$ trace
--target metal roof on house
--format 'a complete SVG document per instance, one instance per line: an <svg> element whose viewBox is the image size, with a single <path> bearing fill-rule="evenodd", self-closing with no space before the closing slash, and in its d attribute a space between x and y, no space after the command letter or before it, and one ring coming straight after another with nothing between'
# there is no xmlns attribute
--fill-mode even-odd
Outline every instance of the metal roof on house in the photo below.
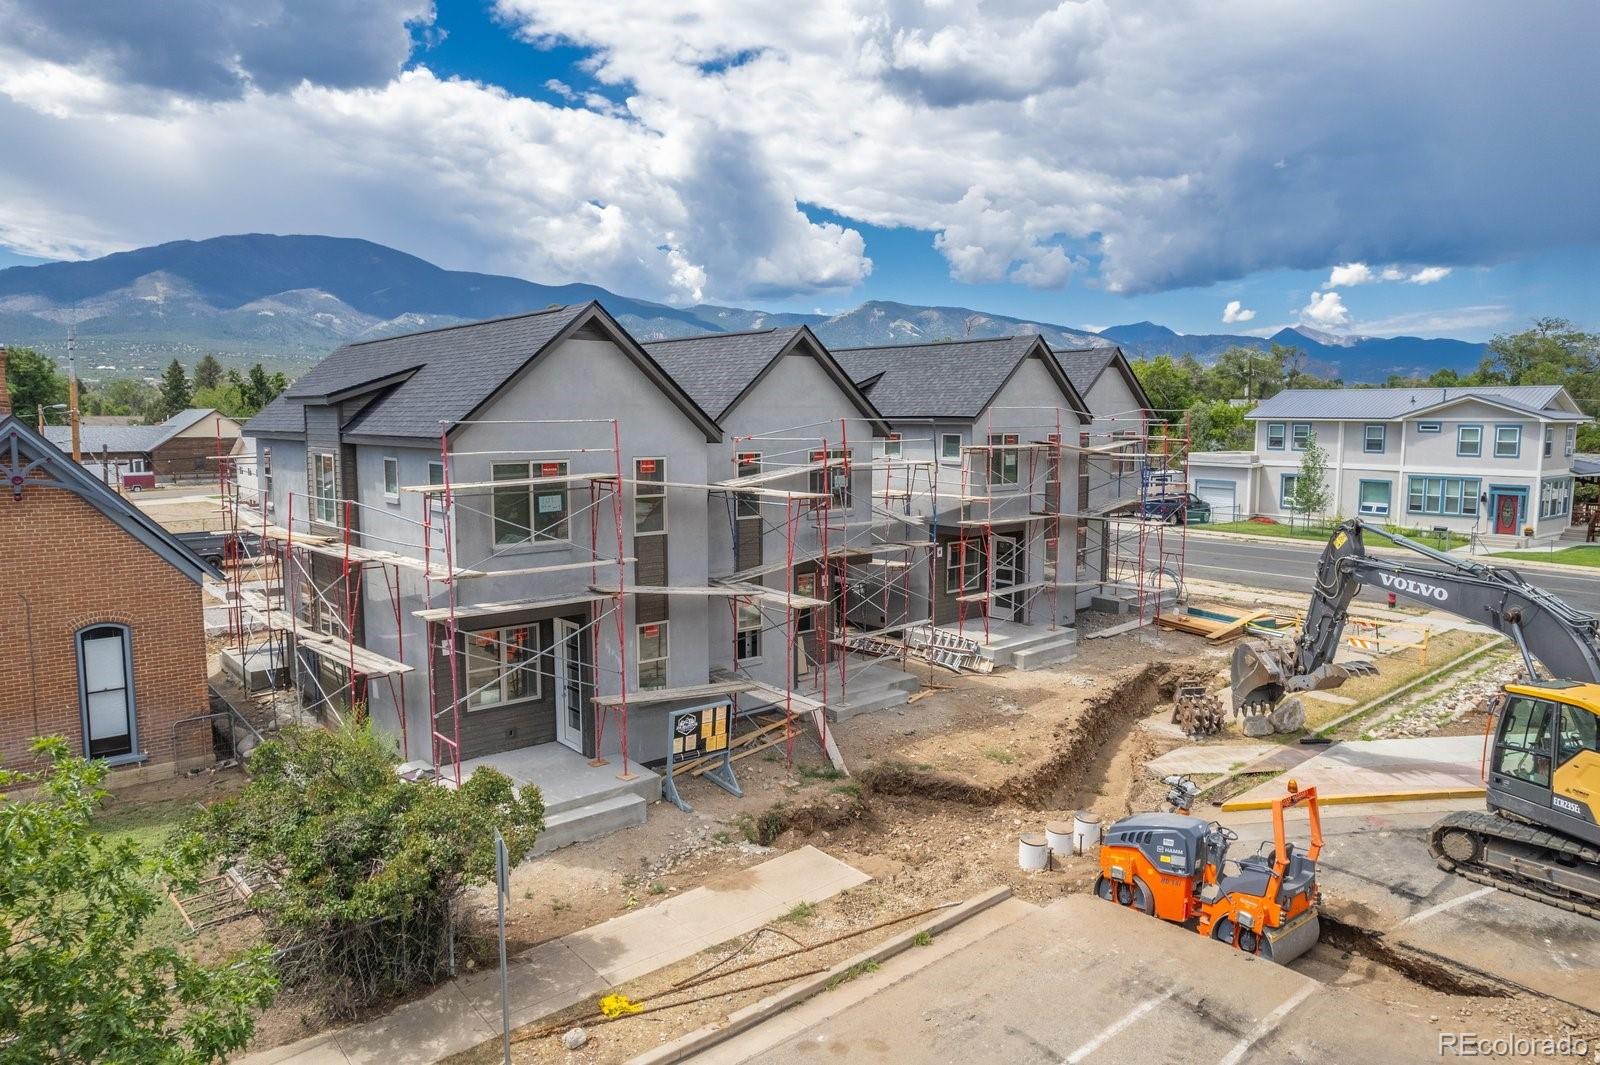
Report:
<svg viewBox="0 0 1600 1065"><path fill-rule="evenodd" d="M1043 351L1045 364L1057 374L1072 405L1081 412L1086 410L1081 396L1037 333L1014 336L873 347L830 349L854 381L863 386L873 404L888 418L949 418L970 419L979 416L1026 357L1038 350Z"/></svg>
<svg viewBox="0 0 1600 1065"><path fill-rule="evenodd" d="M711 433L715 428L709 417L598 304L592 302L349 344L337 349L248 422L245 431L250 434L303 434L306 402L336 402L340 397L373 390L379 393L345 428L346 432L374 437L437 438L441 424L454 425L467 418L544 349L586 320L599 320L655 374L672 399Z"/></svg>
<svg viewBox="0 0 1600 1065"><path fill-rule="evenodd" d="M150 453L173 437L190 428L216 411L212 408L189 408L174 415L161 424L152 426L80 424L80 452L97 454L103 451L111 453ZM45 426L45 438L60 448L70 451L71 437L70 426Z"/></svg>
<svg viewBox="0 0 1600 1065"><path fill-rule="evenodd" d="M1525 386L1469 386L1354 389L1307 389L1285 390L1262 402L1245 417L1249 419L1391 420L1402 418L1463 400L1478 399L1510 406L1536 416L1563 421L1588 421L1588 417L1560 409L1549 409L1563 390L1560 385L1529 385Z"/></svg>
<svg viewBox="0 0 1600 1065"><path fill-rule="evenodd" d="M0 468L7 469L10 475L23 477L23 493L30 491L31 476L23 472L35 462L49 475L55 487L72 492L98 509L111 521L197 583L206 575L221 580L223 576L174 535L109 487L15 415L0 415ZM90 574L86 579L91 585L99 579ZM13 467L13 456L20 464Z"/></svg>

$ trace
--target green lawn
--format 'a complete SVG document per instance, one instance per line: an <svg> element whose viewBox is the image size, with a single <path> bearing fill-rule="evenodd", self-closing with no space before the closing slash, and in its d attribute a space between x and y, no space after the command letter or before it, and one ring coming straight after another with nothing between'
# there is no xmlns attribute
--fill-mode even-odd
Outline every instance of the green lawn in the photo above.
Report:
<svg viewBox="0 0 1600 1065"><path fill-rule="evenodd" d="M93 828L109 841L129 840L146 855L158 853L169 836L196 809L200 802L231 789L224 787L198 788L193 793L179 797L146 799L146 788L133 787L120 794L113 792L93 821ZM146 925L144 939L150 945L175 945L191 937L176 908L165 900Z"/></svg>
<svg viewBox="0 0 1600 1065"><path fill-rule="evenodd" d="M1332 526L1309 526L1249 521L1230 522L1198 524L1192 526L1193 531L1216 531L1275 537L1302 539L1324 542L1332 535ZM1438 538L1428 530L1407 529L1393 526L1384 526L1384 530L1402 534L1433 547L1440 546ZM1466 537L1451 532L1447 538L1446 548L1465 545L1468 541Z"/></svg>
<svg viewBox="0 0 1600 1065"><path fill-rule="evenodd" d="M1517 560L1548 562L1581 567L1600 567L1600 545L1578 545L1556 550L1540 550L1497 552L1493 557Z"/></svg>

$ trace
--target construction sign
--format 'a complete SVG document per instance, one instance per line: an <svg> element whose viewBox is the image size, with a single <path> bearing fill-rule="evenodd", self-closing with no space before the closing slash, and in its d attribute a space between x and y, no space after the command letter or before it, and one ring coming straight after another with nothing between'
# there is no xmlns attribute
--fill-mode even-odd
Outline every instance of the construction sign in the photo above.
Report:
<svg viewBox="0 0 1600 1065"><path fill-rule="evenodd" d="M728 700L670 711L668 715L668 752L662 795L684 812L692 812L692 807L679 795L675 782L675 772L690 770L689 763L697 763L692 771L737 797L742 797L742 790L735 776L730 755L730 744L733 722L733 706Z"/></svg>

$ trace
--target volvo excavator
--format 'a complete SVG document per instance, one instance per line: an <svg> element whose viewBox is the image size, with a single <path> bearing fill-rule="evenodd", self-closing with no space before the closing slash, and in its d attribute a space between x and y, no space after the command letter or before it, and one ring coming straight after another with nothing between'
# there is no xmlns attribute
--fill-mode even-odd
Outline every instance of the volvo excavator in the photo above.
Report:
<svg viewBox="0 0 1600 1065"><path fill-rule="evenodd" d="M1372 671L1371 662L1335 663L1351 601L1364 585L1434 609L1441 609L1506 634L1517 647L1528 675L1525 680L1506 684L1494 704L1492 742L1486 750L1487 811L1451 812L1430 829L1429 850L1441 867L1473 881L1600 919L1600 617L1572 607L1507 568L1449 556L1406 537L1353 519L1339 524L1319 559L1315 586L1300 635L1288 646L1239 645L1231 661L1234 708L1265 711L1297 693L1338 687L1350 676ZM1428 563L1366 555L1365 538L1369 533L1423 556Z"/></svg>

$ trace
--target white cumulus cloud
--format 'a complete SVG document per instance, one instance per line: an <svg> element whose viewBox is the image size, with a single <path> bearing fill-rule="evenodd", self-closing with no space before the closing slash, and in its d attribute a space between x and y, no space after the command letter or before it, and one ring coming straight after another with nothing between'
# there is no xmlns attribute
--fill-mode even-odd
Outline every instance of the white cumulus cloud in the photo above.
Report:
<svg viewBox="0 0 1600 1065"><path fill-rule="evenodd" d="M1348 325L1351 317L1338 292L1330 291L1313 294L1307 305L1299 311L1301 322L1320 328L1333 329Z"/></svg>
<svg viewBox="0 0 1600 1065"><path fill-rule="evenodd" d="M1222 313L1222 322L1230 324L1248 322L1256 317L1256 310L1243 308L1240 300L1232 300L1227 303Z"/></svg>
<svg viewBox="0 0 1600 1065"><path fill-rule="evenodd" d="M1431 284L1442 280L1451 274L1450 267L1430 266L1419 270L1409 276L1409 282L1421 285Z"/></svg>
<svg viewBox="0 0 1600 1065"><path fill-rule="evenodd" d="M1379 279L1367 264L1360 262L1352 262L1333 267L1327 280L1322 286L1325 290L1340 287L1349 287L1373 282Z"/></svg>

